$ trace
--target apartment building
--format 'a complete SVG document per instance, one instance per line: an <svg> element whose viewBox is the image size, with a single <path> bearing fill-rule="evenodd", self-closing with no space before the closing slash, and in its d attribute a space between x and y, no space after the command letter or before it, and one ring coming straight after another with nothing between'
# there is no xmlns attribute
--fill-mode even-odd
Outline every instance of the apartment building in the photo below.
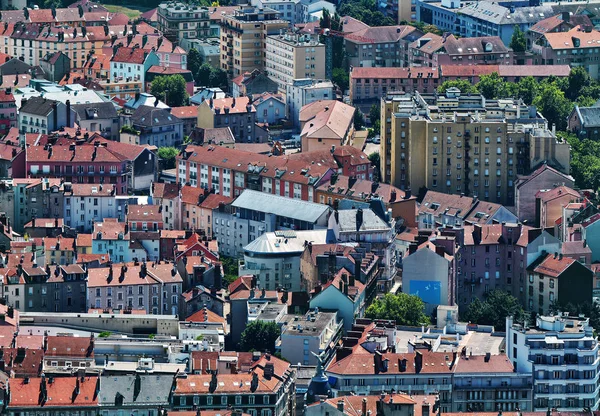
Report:
<svg viewBox="0 0 600 416"><path fill-rule="evenodd" d="M256 109L252 104L251 97L247 97L214 99L205 100L198 108L197 128L210 129L224 127L229 127L237 142L245 143L259 141L266 141L267 137L258 134L259 130L256 126Z"/></svg>
<svg viewBox="0 0 600 416"><path fill-rule="evenodd" d="M355 108L351 106L336 100L324 100L311 103L303 107L300 111L299 118L301 130L300 137L303 152L311 152L326 149L330 149L334 151L336 147L348 144L354 130L354 120Z"/></svg>
<svg viewBox="0 0 600 416"><path fill-rule="evenodd" d="M196 39L209 37L210 33L210 21L208 8L177 1L164 2L159 4L157 10L157 29L161 32L172 42L179 42L185 39Z"/></svg>
<svg viewBox="0 0 600 416"><path fill-rule="evenodd" d="M94 225L92 240L92 254L109 254L111 260L115 262L126 262L131 261L129 249L129 243L130 237L129 228L126 223L118 221L116 218L104 218L102 222L96 222Z"/></svg>
<svg viewBox="0 0 600 416"><path fill-rule="evenodd" d="M599 405L599 389L596 380L598 376L598 342L589 323L589 318L573 317L559 313L553 316L537 315L535 325L521 325L515 322L511 316L506 318L506 352L518 373L533 374L533 410L540 411L551 408L561 411L579 411L586 408L595 411Z"/></svg>
<svg viewBox="0 0 600 416"><path fill-rule="evenodd" d="M21 136L24 137L25 133L35 133L48 134L62 127L73 127L75 120L75 112L67 105L61 102L41 97L31 97L30 99L21 99L21 106L18 113L18 123L20 130Z"/></svg>
<svg viewBox="0 0 600 416"><path fill-rule="evenodd" d="M290 22L292 26L306 21L305 17L306 17L307 6L305 1L299 0L252 0L249 4L259 9L269 8L278 11L282 19Z"/></svg>
<svg viewBox="0 0 600 416"><path fill-rule="evenodd" d="M518 82L523 78L528 77L532 77L535 81L540 82L549 77L556 77L562 79L569 77L571 69L568 65L535 65L531 64L523 65L489 65L485 64L469 65L457 64L453 63L440 65L440 83L453 80L465 80L473 84L479 83L482 75L489 75L496 72L505 82Z"/></svg>
<svg viewBox="0 0 600 416"><path fill-rule="evenodd" d="M315 35L303 34L282 31L279 35L266 36L265 70L267 75L278 83L280 91L285 91L288 85L292 84L294 79L309 78L321 80L326 78L325 69L326 64L325 51L325 45L319 42L318 36Z"/></svg>
<svg viewBox="0 0 600 416"><path fill-rule="evenodd" d="M17 126L17 110L14 96L12 93L12 89L9 88L7 91L0 91L0 133L4 135L7 134L10 129Z"/></svg>
<svg viewBox="0 0 600 416"><path fill-rule="evenodd" d="M176 71L183 71L184 77L187 69L187 52L180 46L176 43L172 42L161 33L144 31L140 33L136 31L129 32L126 36L122 37L112 36L110 40L104 43L102 51L105 55L111 56L115 53L115 49L120 47L139 48L148 53L155 52L160 62L159 66L167 71L169 70Z"/></svg>
<svg viewBox="0 0 600 416"><path fill-rule="evenodd" d="M136 142L131 144L156 146L157 148L164 147L179 147L183 141L183 135L184 121L172 114L170 109L159 108L148 106L141 106L133 112L129 121L131 125L140 134L129 135L131 141Z"/></svg>
<svg viewBox="0 0 600 416"><path fill-rule="evenodd" d="M179 314L180 298L182 294L182 279L174 264L160 262L151 264L141 263L134 265L116 265L105 268L89 269L87 288L88 307L100 309L123 309L141 310L148 314L168 314L175 315Z"/></svg>
<svg viewBox="0 0 600 416"><path fill-rule="evenodd" d="M266 36L274 35L288 28L290 22L283 19L278 11L268 8L260 9L248 6L240 6L232 12L222 16L220 46L221 44L221 68L225 70L230 78L234 78L247 72L251 72L255 69L264 70L264 52L266 48Z"/></svg>
<svg viewBox="0 0 600 416"><path fill-rule="evenodd" d="M348 62L351 67L403 67L408 66L408 45L422 36L422 32L411 26L401 25L399 26L383 26L366 28L345 36L344 41L346 51L348 58Z"/></svg>
<svg viewBox="0 0 600 416"><path fill-rule="evenodd" d="M160 60L155 52L151 50L148 52L141 48L137 47L131 47L117 46L111 59L110 70L110 79L112 82L131 81L135 82L137 81L141 82L143 88L145 88L145 81L146 73L153 65L160 65Z"/></svg>
<svg viewBox="0 0 600 416"><path fill-rule="evenodd" d="M332 81L320 81L310 78L294 79L292 83L286 86L286 101L289 120L293 122L294 126L298 128L300 124L299 114L301 109L305 106L319 100L330 100L335 98L334 91L334 87Z"/></svg>
<svg viewBox="0 0 600 416"><path fill-rule="evenodd" d="M382 179L402 189L423 187L445 193L461 193L484 200L510 205L514 198L514 183L518 174L526 174L543 162L567 172L570 164L569 146L547 129L547 121L532 108L517 100L486 100L480 95L463 95L456 89L451 89L443 95L431 94L390 94L381 101L381 153Z"/></svg>
<svg viewBox="0 0 600 416"><path fill-rule="evenodd" d="M188 146L177 158L177 166L178 170L177 179L178 183L188 183L192 186L213 189L218 193L227 197L238 197L244 189L251 189L282 196L314 202L314 189L322 178L331 174L338 167L322 164L314 164L309 161L295 160L287 156L270 157L265 155L217 146L200 147Z"/></svg>

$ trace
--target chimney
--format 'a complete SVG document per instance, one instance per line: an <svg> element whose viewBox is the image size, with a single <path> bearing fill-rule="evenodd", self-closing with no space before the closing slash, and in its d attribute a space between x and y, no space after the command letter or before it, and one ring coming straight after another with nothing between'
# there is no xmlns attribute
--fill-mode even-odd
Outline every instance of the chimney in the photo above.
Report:
<svg viewBox="0 0 600 416"><path fill-rule="evenodd" d="M422 368L423 364L423 359L422 355L419 351L415 351L415 357L414 361L415 367L415 371L418 375L419 374Z"/></svg>
<svg viewBox="0 0 600 416"><path fill-rule="evenodd" d="M390 202L395 202L397 195L396 196L396 191L394 190L392 190L390 194Z"/></svg>
<svg viewBox="0 0 600 416"><path fill-rule="evenodd" d="M411 188L410 187L405 190L405 195L404 199L410 199L412 195L411 190Z"/></svg>
<svg viewBox="0 0 600 416"><path fill-rule="evenodd" d="M356 227L357 233L359 230L363 223L363 212L362 208L359 208L356 213Z"/></svg>
<svg viewBox="0 0 600 416"><path fill-rule="evenodd" d="M491 354L492 353L488 352L485 354L484 361L485 362L489 362L491 358Z"/></svg>
<svg viewBox="0 0 600 416"><path fill-rule="evenodd" d="M428 402L426 401L424 401L422 405L422 416L429 416L430 414L430 406Z"/></svg>
<svg viewBox="0 0 600 416"><path fill-rule="evenodd" d="M348 180L348 187L349 189L353 188L357 181L357 177L354 175L352 176L350 176ZM333 186L333 183L332 184Z"/></svg>
<svg viewBox="0 0 600 416"><path fill-rule="evenodd" d="M367 411L367 400L368 399L364 398L362 400L362 405L361 409L362 411L362 415L366 415Z"/></svg>
<svg viewBox="0 0 600 416"><path fill-rule="evenodd" d="M337 408L339 412L343 413L344 411L344 401L342 400L338 400L337 404Z"/></svg>

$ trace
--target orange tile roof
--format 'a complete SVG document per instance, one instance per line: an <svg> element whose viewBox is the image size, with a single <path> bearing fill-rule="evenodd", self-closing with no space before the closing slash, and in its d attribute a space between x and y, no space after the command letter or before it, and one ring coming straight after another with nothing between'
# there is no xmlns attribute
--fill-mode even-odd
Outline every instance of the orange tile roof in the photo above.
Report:
<svg viewBox="0 0 600 416"><path fill-rule="evenodd" d="M29 407L40 408L40 402L39 400L42 381L46 384L47 398L43 404L44 407L63 407L67 406L80 407L97 407L98 401L96 390L98 379L97 377L84 377L82 383L80 377L54 377L51 383L49 378L29 378L26 383L26 379L14 379L10 384L10 396L9 407L13 408L24 407ZM79 388L79 394L73 394L78 386Z"/></svg>
<svg viewBox="0 0 600 416"><path fill-rule="evenodd" d="M436 79L439 78L439 73L438 68L420 67L407 68L395 67L355 67L350 74L350 79L410 79L408 78L417 79L421 73L421 78L432 78Z"/></svg>
<svg viewBox="0 0 600 416"><path fill-rule="evenodd" d="M538 265L533 268L534 272L544 275L552 277L558 277L565 271L577 260L561 255L554 257L554 254L548 254Z"/></svg>
<svg viewBox="0 0 600 416"><path fill-rule="evenodd" d="M93 349L93 344L91 341L90 337L60 336L47 336L47 347L45 353L46 356L51 357L67 357L88 358L94 356Z"/></svg>
<svg viewBox="0 0 600 416"><path fill-rule="evenodd" d="M162 221L162 214L159 210L159 205L129 205L128 208L127 221Z"/></svg>
<svg viewBox="0 0 600 416"><path fill-rule="evenodd" d="M115 240L119 239L119 234L123 234L122 238L125 240L129 240L129 233L125 233L125 223L120 222L115 218L104 218L103 222L94 223L93 239L97 237L100 232L103 240Z"/></svg>
<svg viewBox="0 0 600 416"><path fill-rule="evenodd" d="M544 34L544 37L551 48L555 50L561 50L577 48L579 49L596 48L600 45L600 32L595 30L590 32L580 31L580 27L578 26L566 32L553 32ZM578 46L574 46L574 40L579 42Z"/></svg>
<svg viewBox="0 0 600 416"><path fill-rule="evenodd" d="M174 269L172 264L168 263L163 263L159 264L155 263L150 264L146 264L146 274L142 277L141 271L142 265L112 265L112 279L109 280L109 268L105 267L88 269L88 288L95 287L100 287L136 285L150 285L163 283L181 283L182 279L178 272L174 276L172 272ZM121 277L123 270L123 279Z"/></svg>
<svg viewBox="0 0 600 416"><path fill-rule="evenodd" d="M250 106L250 112L256 112L255 107L251 104L250 97L239 97L235 98L228 98L214 99L212 102L212 110L214 114L216 108L220 108L220 114L225 114L225 109L228 108L229 110L229 114L243 114L248 113L247 106ZM210 105L208 100L203 103L204 104Z"/></svg>
<svg viewBox="0 0 600 416"><path fill-rule="evenodd" d="M454 366L454 373L514 373L514 366L504 353L500 355L491 355L488 361L485 360L485 356L481 355L475 355L467 357L459 357Z"/></svg>
<svg viewBox="0 0 600 416"><path fill-rule="evenodd" d="M202 308L185 319L186 322L196 322L203 323L201 322L221 323L225 324L226 320L217 314L206 308Z"/></svg>
<svg viewBox="0 0 600 416"><path fill-rule="evenodd" d="M116 62L134 64L143 64L146 58L146 53L144 49L138 48L119 47L117 51L111 59L111 62Z"/></svg>
<svg viewBox="0 0 600 416"><path fill-rule="evenodd" d="M183 106L181 107L172 107L171 112L171 114L181 119L190 118L197 118L198 112L198 106Z"/></svg>
<svg viewBox="0 0 600 416"><path fill-rule="evenodd" d="M422 357L422 367L418 372L415 365L415 358L416 354L390 353L382 353L382 360L388 360L388 372L382 373L374 366L375 360L374 354L361 354L353 353L345 357L338 361L334 359L327 369L327 373L338 374L364 376L371 376L379 374L393 375L394 374L448 374L453 371L450 367L452 359L452 354L425 351L421 353ZM401 364L404 359L406 365L404 371Z"/></svg>

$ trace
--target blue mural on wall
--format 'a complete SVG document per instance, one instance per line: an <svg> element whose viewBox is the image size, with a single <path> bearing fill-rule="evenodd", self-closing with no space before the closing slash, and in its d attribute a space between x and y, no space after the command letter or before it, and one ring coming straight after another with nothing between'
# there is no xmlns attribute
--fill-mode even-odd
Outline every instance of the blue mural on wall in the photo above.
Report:
<svg viewBox="0 0 600 416"><path fill-rule="evenodd" d="M414 280L410 280L410 294L415 295L421 298L426 303L439 305L441 297L441 282L432 281Z"/></svg>

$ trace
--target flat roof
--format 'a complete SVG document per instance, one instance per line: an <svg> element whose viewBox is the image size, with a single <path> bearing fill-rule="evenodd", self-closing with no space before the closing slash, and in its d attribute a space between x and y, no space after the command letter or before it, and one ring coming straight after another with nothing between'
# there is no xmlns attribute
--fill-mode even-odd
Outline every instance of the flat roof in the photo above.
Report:
<svg viewBox="0 0 600 416"><path fill-rule="evenodd" d="M267 213L311 223L314 223L330 210L329 206L295 199L288 198L247 189L231 204L236 208L240 208Z"/></svg>

